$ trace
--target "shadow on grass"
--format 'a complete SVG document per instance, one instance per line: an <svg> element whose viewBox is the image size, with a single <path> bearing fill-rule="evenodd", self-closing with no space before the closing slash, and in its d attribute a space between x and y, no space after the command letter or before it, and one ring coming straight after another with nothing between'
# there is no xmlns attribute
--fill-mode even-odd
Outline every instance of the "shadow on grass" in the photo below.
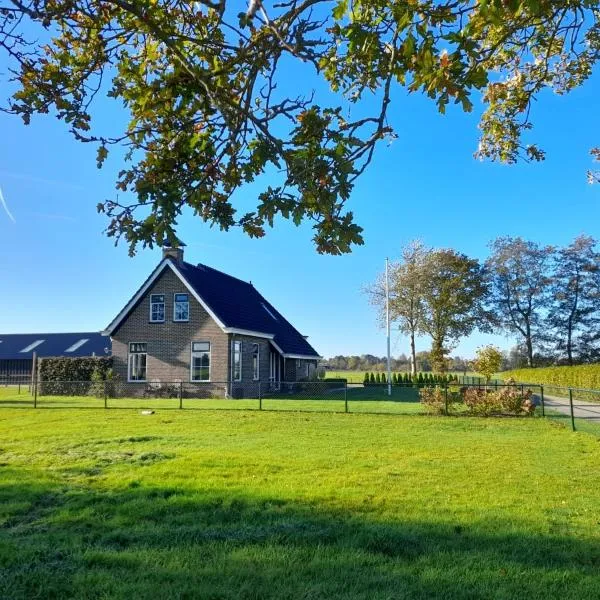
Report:
<svg viewBox="0 0 600 600"><path fill-rule="evenodd" d="M600 542L569 537L563 532L534 535L521 524L481 522L467 526L405 521L401 515L391 522L374 522L365 514L329 511L318 506L268 498L233 495L221 490L195 494L174 488L147 488L135 482L122 491L96 491L84 486L37 483L0 486L0 598L200 598L204 599L297 598L443 598L447 599L504 598L597 598Z"/></svg>

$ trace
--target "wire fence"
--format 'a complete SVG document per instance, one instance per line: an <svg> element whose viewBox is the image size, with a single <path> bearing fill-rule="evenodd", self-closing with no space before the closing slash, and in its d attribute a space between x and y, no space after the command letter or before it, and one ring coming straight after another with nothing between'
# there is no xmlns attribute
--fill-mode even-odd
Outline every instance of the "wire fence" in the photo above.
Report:
<svg viewBox="0 0 600 600"><path fill-rule="evenodd" d="M172 382L72 381L43 381L34 383L24 378L14 378L0 381L0 407L63 408L155 408L279 410L328 411L354 413L424 414L461 415L483 414L473 400L485 406L493 391L497 397L504 389L504 395L533 404L532 414L554 420L571 428L600 435L600 390L594 390L525 383L503 383L497 379L486 383L482 378L475 382L462 381L436 385L419 383L376 384L350 383L343 380L294 382L230 381L201 383L177 381ZM422 392L426 390L438 390L437 405L423 401ZM499 408L492 407L486 414L519 414L502 408L502 403Z"/></svg>

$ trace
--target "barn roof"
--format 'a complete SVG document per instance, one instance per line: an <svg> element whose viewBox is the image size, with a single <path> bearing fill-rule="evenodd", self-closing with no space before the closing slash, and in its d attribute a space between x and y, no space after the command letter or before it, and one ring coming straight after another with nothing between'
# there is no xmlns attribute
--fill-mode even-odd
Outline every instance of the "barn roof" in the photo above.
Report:
<svg viewBox="0 0 600 600"><path fill-rule="evenodd" d="M77 332L75 333L38 333L16 334L0 334L0 359L31 359L34 352L40 357L51 357L64 356L79 357L96 355L101 356L111 355L111 341L99 332Z"/></svg>

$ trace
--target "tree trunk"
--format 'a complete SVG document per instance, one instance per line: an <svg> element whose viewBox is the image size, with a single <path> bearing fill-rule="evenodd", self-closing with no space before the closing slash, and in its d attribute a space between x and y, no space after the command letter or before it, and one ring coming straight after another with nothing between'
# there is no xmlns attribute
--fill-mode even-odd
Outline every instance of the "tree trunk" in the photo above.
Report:
<svg viewBox="0 0 600 600"><path fill-rule="evenodd" d="M571 318L569 318L569 322L567 338L567 352L568 364L569 366L573 366L572 346L572 329Z"/></svg>
<svg viewBox="0 0 600 600"><path fill-rule="evenodd" d="M527 354L527 360L529 368L534 366L533 361L533 348L531 336L530 332L528 327L527 332L526 342Z"/></svg>
<svg viewBox="0 0 600 600"><path fill-rule="evenodd" d="M416 356L415 341L415 333L413 329L410 335L411 357L411 373L413 376L417 374Z"/></svg>

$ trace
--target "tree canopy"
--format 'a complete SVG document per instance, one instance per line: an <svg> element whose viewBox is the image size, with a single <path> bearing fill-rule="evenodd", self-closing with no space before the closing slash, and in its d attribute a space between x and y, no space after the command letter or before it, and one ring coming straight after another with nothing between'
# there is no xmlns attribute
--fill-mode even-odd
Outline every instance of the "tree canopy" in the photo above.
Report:
<svg viewBox="0 0 600 600"><path fill-rule="evenodd" d="M37 113L54 113L79 141L97 144L97 165L102 166L112 145L123 146L127 152L115 185L131 202L115 198L101 201L97 208L109 216L108 235L126 239L133 253L137 244L175 243L177 219L187 206L205 221L225 229L240 227L250 236L261 237L277 216L313 223L316 250L337 255L363 242L361 229L346 205L356 181L369 164L378 143L395 135L387 116L393 85L428 95L442 113L451 102L470 112L476 98L484 102L477 157L512 163L519 159L542 160L545 152L529 139L532 103L546 87L562 95L583 83L590 75L600 50L599 2L587 0L367 0L283 0L275 4L252 0L246 6L224 0L0 0L0 49L8 56L17 90L3 108L28 122ZM98 95L108 96L124 107L129 121L121 131L103 132L93 119ZM280 88L284 72L297 68L300 82L306 74L324 79L332 92L319 99L309 92L292 96ZM240 211L233 196L237 189L267 173L269 177L251 210Z"/></svg>

